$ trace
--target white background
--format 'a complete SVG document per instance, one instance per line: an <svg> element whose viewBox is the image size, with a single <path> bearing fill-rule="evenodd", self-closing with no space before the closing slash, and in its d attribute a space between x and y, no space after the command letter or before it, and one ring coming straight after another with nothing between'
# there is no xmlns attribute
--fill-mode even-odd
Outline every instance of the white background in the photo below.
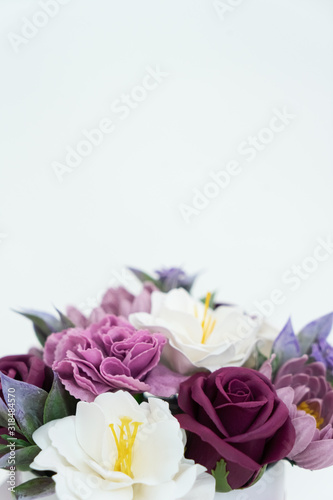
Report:
<svg viewBox="0 0 333 500"><path fill-rule="evenodd" d="M266 0L224 1L225 5L240 4L219 16L212 0L79 0L72 0L27 39L21 40L23 26L41 10L37 0L0 0L1 108L0 263L1 355L23 352L35 341L29 324L9 309L23 307L51 310L53 304L63 309L70 302L89 309L107 286L121 280L134 287L126 275L118 272L125 264L152 270L164 265L184 265L189 272L203 271L195 291L199 294L218 288L220 300L240 303L254 311L277 287L285 302L272 308L270 321L280 329L291 313L296 328L333 309L333 255L299 280L297 291L283 277L313 254L319 239L328 240L332 234L332 174L333 2L329 0ZM60 183L52 166L54 161L64 163L67 147L75 148L84 137L81 130L95 128L106 116L114 121L115 129ZM224 170L230 160L239 160L241 171L205 208L185 222L179 207L192 204L195 189L204 192L212 171ZM313 499L313 494L329 500L332 470L314 473L294 469L289 475L288 500ZM123 121L109 106L141 84L150 66L169 74ZM252 161L238 152L239 145L268 125L277 108L295 116Z"/></svg>

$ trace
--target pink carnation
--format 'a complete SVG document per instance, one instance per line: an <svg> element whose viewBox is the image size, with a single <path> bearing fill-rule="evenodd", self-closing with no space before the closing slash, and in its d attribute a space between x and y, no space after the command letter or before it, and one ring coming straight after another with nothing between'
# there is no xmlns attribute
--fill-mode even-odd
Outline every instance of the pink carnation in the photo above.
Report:
<svg viewBox="0 0 333 500"><path fill-rule="evenodd" d="M100 306L94 308L89 317L87 317L78 309L72 306L67 307L66 314L75 326L86 328L91 324L99 321L107 315L111 314L127 318L130 314L138 312L151 312L151 295L153 291L157 289L153 283L145 282L142 290L138 295L134 295L123 287L113 288L108 289L104 295Z"/></svg>
<svg viewBox="0 0 333 500"><path fill-rule="evenodd" d="M163 346L166 342L165 337L158 333L153 334L144 330L137 330L124 319L110 315L104 317L99 323L93 324L86 329L74 328L50 335L45 343L44 360L59 376L66 388L74 397L89 402L93 401L96 396L105 392L123 389L133 392L142 392L150 390L150 386L146 381L147 377L159 362Z"/></svg>

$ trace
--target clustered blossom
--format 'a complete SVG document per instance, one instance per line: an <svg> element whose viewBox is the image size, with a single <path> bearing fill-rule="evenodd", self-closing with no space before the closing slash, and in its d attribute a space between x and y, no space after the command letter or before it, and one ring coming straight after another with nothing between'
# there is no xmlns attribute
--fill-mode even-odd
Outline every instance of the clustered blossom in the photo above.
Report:
<svg viewBox="0 0 333 500"><path fill-rule="evenodd" d="M150 386L145 381L147 376L159 363L161 352L166 340L163 336L157 333L153 335L144 330L137 330L125 320L120 317L110 315L104 317L100 322L90 325L87 329L74 328L50 335L45 345L44 360L59 376L64 385L71 395L84 401L93 401L98 394L119 389L126 389L133 392L142 392L150 390Z"/></svg>
<svg viewBox="0 0 333 500"><path fill-rule="evenodd" d="M239 307L214 301L210 292L202 302L189 294L195 278L177 267L156 271L155 278L138 269L129 268L142 283L142 291L135 296L123 287L108 289L98 307L87 317L74 307L67 308L68 318L60 313L60 321L53 321L51 315L35 312L26 316L32 320L43 350L32 349L28 354L0 358L0 374L4 395L0 384L0 425L4 425L9 414L17 452L15 456L17 470L39 471L32 490L29 483L20 485L20 495L26 497L52 494L55 487L57 499L129 500L213 500L216 489L223 492L250 487L259 480L268 465L286 459L302 468L316 470L333 465L333 350L328 341L333 322L333 314L328 314L306 325L297 336L290 319L279 334L258 317L248 315ZM10 469L8 445L11 439L8 428L0 428L0 467Z"/></svg>

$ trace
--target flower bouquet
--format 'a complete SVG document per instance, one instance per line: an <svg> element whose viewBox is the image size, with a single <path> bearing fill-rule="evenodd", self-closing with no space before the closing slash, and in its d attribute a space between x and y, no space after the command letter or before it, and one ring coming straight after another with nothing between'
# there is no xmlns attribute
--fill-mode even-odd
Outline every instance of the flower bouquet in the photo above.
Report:
<svg viewBox="0 0 333 500"><path fill-rule="evenodd" d="M8 471L5 486L17 499L48 498L63 500L197 500L230 499L284 500L282 459L305 469L319 469L333 465L333 348L326 342L332 326L332 313L309 324L296 336L290 320L279 334L260 317L247 314L237 306L219 303L210 292L201 301L190 294L195 277L186 275L180 268L157 271L154 277L136 269L130 269L142 283L142 291L135 296L123 287L108 289L100 305L87 316L74 307L67 307L66 315L57 310L58 317L42 312L20 311L31 321L42 348L33 348L26 354L0 358L1 396L0 400L1 438L0 467Z"/></svg>

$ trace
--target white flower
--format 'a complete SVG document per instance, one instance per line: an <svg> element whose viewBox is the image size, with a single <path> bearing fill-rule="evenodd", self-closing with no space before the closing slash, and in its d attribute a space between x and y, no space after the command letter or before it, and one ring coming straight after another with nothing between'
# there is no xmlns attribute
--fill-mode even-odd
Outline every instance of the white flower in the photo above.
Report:
<svg viewBox="0 0 333 500"><path fill-rule="evenodd" d="M169 339L169 343L164 347L162 358L169 367L179 373L187 375L204 368L213 371L226 366L242 366L251 354L256 343L261 339L267 340L267 335L276 337L276 332L268 332L268 328L260 317L253 317L246 314L237 306L220 306L213 310L209 308L210 294L207 295L205 304L195 299L184 289L174 289L167 293L156 291L152 293L152 306L151 313L137 313L130 315L129 320L137 328L146 329L152 332L161 332Z"/></svg>
<svg viewBox="0 0 333 500"><path fill-rule="evenodd" d="M213 500L215 492L215 479L206 472L204 467L184 458L184 431L181 430L178 422L171 414L167 403L157 398L151 398L148 403L139 404L128 392L119 391L115 393L106 393L98 396L93 403L78 402L76 415L46 423L33 434L34 441L42 450L30 466L37 470L51 470L57 472L53 477L56 484L56 492L58 500L167 500L203 500Z"/></svg>

